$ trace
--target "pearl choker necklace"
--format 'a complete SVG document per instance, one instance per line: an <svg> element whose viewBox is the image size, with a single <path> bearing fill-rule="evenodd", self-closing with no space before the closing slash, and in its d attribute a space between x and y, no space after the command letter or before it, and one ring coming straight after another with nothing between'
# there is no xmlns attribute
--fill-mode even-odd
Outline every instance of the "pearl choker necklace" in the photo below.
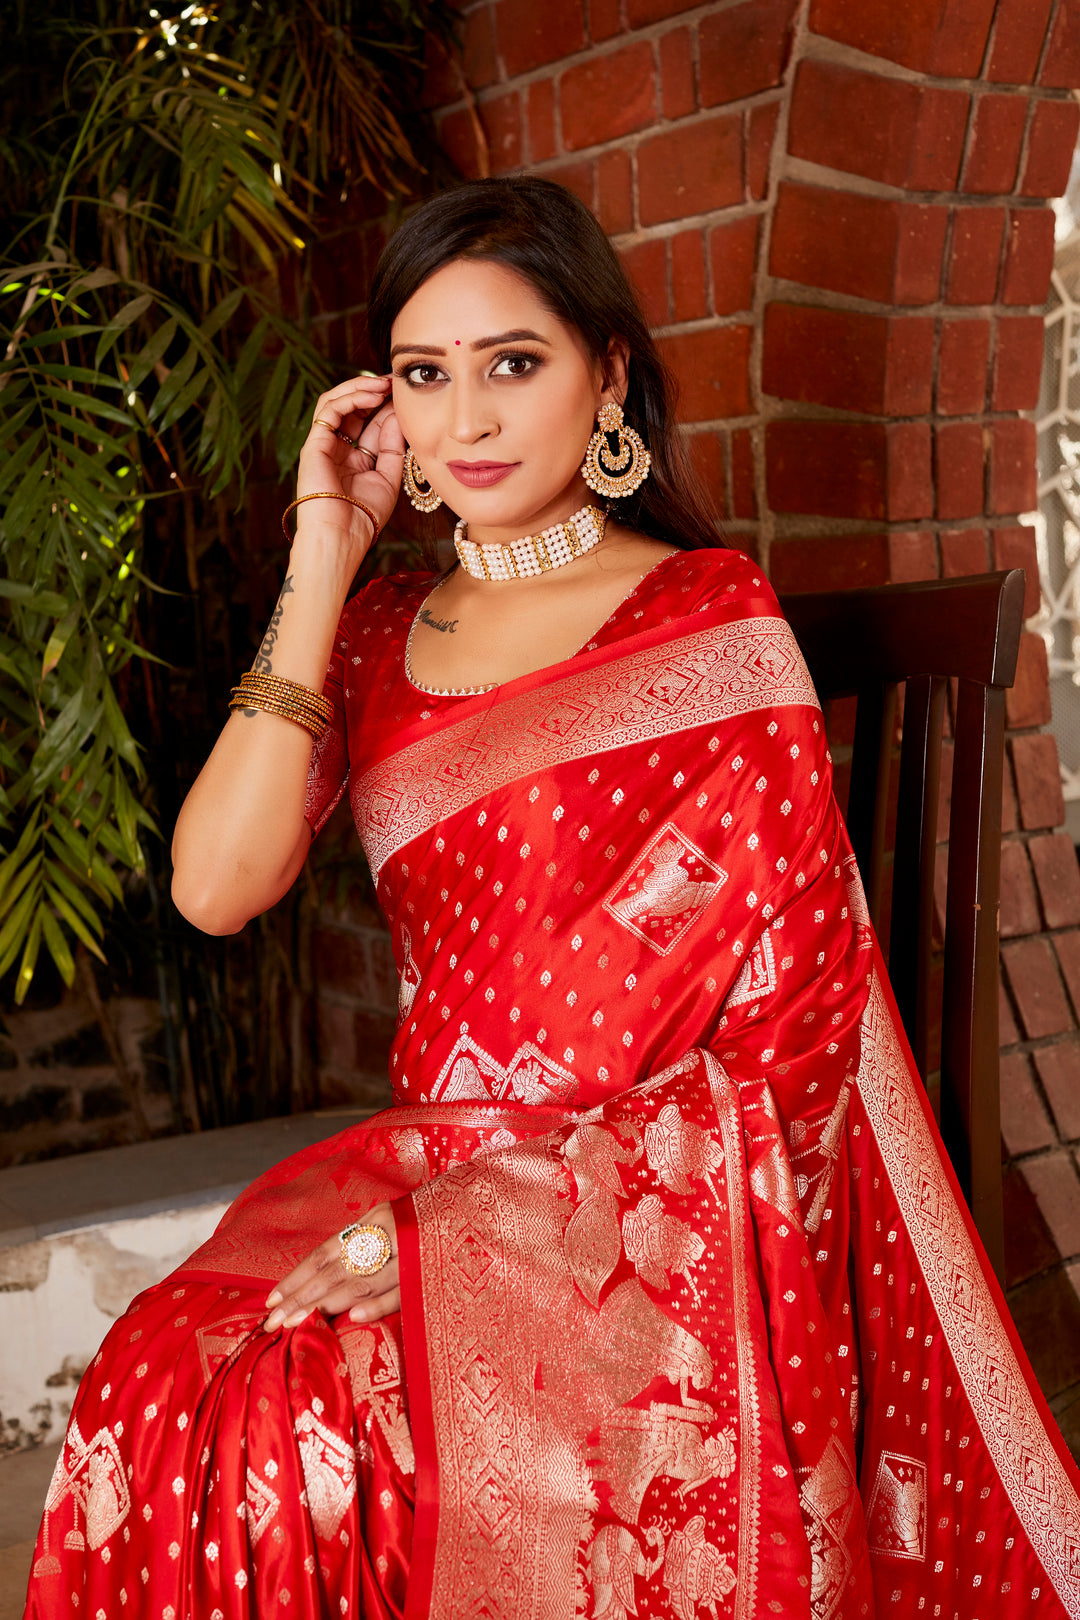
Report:
<svg viewBox="0 0 1080 1620"><path fill-rule="evenodd" d="M494 580L530 577L562 566L592 550L603 539L607 514L587 505L560 524L547 528L539 535L522 537L507 545L475 543L467 538L467 524L460 520L454 530L454 547L462 567L473 579Z"/></svg>

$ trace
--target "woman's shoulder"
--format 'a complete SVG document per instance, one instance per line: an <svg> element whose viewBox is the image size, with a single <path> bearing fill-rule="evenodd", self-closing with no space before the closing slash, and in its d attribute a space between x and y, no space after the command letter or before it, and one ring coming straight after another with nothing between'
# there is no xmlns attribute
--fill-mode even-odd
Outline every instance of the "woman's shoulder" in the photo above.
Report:
<svg viewBox="0 0 1080 1620"><path fill-rule="evenodd" d="M724 603L756 614L778 612L775 594L759 564L747 554L732 547L717 546L671 553L656 572L657 585L681 597L680 613L691 613Z"/></svg>
<svg viewBox="0 0 1080 1620"><path fill-rule="evenodd" d="M406 632L423 597L430 591L437 576L430 569L401 571L389 574L377 574L367 581L345 605L339 623L339 635L349 639L368 630L391 630L397 621L404 623Z"/></svg>

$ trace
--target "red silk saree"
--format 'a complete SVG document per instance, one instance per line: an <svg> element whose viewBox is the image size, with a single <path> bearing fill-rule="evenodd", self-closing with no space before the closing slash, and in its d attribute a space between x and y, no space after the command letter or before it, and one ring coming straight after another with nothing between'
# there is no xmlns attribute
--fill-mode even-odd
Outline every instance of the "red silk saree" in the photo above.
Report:
<svg viewBox="0 0 1080 1620"><path fill-rule="evenodd" d="M404 639L432 581L414 576L378 581L346 608L326 686L337 715L313 762L308 813L316 830L347 790L389 924L400 974L400 1020L391 1060L395 1107L277 1166L240 1197L208 1244L118 1320L84 1380L51 1488L30 1582L28 1615L195 1620L302 1615L507 1620L927 1617L1080 1616L1080 1503L1077 1473L1046 1409L960 1200L899 1026L832 791L829 755L813 687L767 583L741 554L719 551L668 556L575 658L480 697L435 698L408 684ZM373 1328L315 1316L291 1332L261 1332L265 1292L313 1247L384 1197L396 1201L403 1311Z"/></svg>

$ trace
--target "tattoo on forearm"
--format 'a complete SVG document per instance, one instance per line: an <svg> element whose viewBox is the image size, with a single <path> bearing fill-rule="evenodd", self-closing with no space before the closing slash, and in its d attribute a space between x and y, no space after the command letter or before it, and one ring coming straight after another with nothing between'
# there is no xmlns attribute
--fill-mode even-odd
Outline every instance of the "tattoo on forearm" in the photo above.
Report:
<svg viewBox="0 0 1080 1620"><path fill-rule="evenodd" d="M253 670L263 674L272 674L272 655L278 636L285 606L285 597L293 593L292 576L288 576L283 585L267 630L253 663ZM245 709L241 711L247 719L254 717L259 711L255 709Z"/></svg>
<svg viewBox="0 0 1080 1620"><path fill-rule="evenodd" d="M438 632L456 633L458 620L437 619L433 617L426 607L421 609L419 616L420 621Z"/></svg>

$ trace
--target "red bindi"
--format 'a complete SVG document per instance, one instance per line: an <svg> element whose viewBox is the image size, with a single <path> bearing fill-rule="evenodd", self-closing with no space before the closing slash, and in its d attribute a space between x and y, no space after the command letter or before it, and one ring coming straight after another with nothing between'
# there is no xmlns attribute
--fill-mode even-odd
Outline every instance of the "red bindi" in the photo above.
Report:
<svg viewBox="0 0 1080 1620"><path fill-rule="evenodd" d="M460 346L461 340L455 340L455 346Z"/></svg>

